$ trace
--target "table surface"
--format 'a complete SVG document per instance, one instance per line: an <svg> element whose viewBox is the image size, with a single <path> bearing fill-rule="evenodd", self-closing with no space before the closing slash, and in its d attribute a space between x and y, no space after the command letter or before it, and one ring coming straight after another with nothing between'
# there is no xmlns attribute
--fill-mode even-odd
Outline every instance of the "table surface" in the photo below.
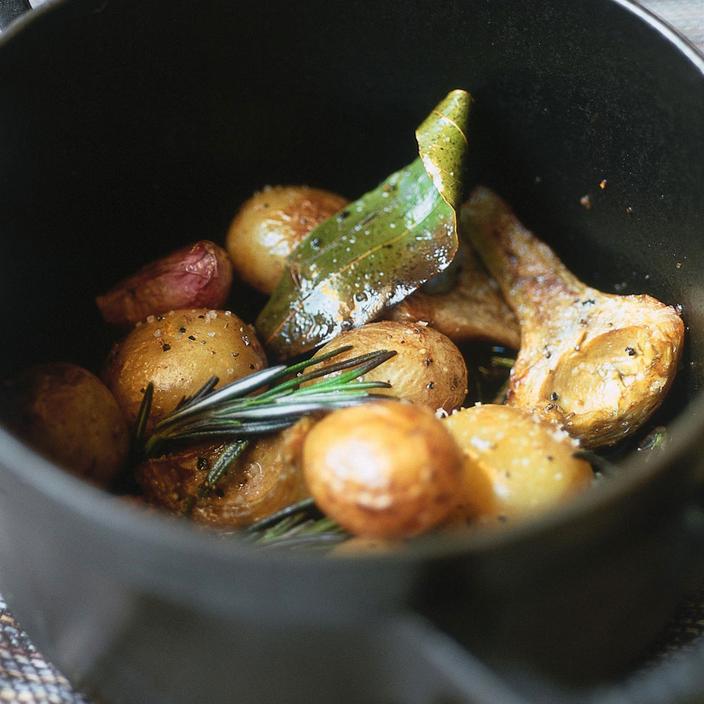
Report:
<svg viewBox="0 0 704 704"><path fill-rule="evenodd" d="M7 702L29 704L91 704L87 697L76 691L62 674L42 657L8 611L4 602L0 596L0 704ZM643 666L623 680L624 689L647 676L654 668L668 662L673 677L678 677L677 664L686 661L688 653L704 647L704 586L702 589L685 600L661 640L649 655L645 654ZM704 51L704 0L642 0L641 4L665 19ZM37 7L52 0L30 0L31 7ZM677 690L677 684L673 682L673 692ZM704 702L704 693L699 701Z"/></svg>

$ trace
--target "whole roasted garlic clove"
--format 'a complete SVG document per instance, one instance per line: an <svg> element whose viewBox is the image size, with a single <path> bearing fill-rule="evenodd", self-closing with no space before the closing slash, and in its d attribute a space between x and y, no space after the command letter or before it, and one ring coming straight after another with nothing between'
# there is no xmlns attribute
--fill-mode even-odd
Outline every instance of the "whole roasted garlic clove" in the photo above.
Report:
<svg viewBox="0 0 704 704"><path fill-rule="evenodd" d="M617 295L604 293L582 283L566 268L550 248L522 226L505 202L487 188L477 188L462 208L461 215L464 230L516 313L521 327L521 348L511 375L508 404L534 410L543 416L559 422L586 446L612 445L640 427L661 403L675 375L684 337L684 325L676 310L647 295Z"/></svg>
<svg viewBox="0 0 704 704"><path fill-rule="evenodd" d="M492 342L516 349L520 346L520 329L514 313L504 300L496 282L485 270L471 246L463 242L450 269L442 273L390 310L387 318L402 322L424 321L457 343L478 340Z"/></svg>

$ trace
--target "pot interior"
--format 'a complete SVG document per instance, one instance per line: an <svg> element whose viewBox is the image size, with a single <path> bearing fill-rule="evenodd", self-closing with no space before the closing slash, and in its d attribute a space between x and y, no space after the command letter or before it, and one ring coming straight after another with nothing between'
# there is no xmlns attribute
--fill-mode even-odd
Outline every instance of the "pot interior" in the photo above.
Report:
<svg viewBox="0 0 704 704"><path fill-rule="evenodd" d="M676 385L653 423L667 422L685 410L704 382L704 249L701 244L704 215L704 83L701 72L659 33L617 3L507 2L385 2L372 10L363 2L270 3L265 7L212 0L170 2L168 14L161 2L76 0L47 10L0 46L0 81L5 95L0 108L3 270L8 335L2 370L5 374L36 361L70 360L98 370L113 338L99 320L93 297L146 261L192 240L207 238L220 242L239 203L264 184L307 183L357 197L415 156L414 128L450 88L468 88L475 97L471 129L471 184L483 182L497 189L583 280L606 291L649 294L682 307L688 327L687 345ZM240 287L233 291L231 309L253 318L252 294ZM586 194L592 199L588 210L579 202Z"/></svg>

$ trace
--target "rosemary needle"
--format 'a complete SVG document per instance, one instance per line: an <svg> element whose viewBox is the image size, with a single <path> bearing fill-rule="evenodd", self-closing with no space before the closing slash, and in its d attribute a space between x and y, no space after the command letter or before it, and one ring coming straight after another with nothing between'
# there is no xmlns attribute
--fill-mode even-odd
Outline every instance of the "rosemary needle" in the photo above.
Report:
<svg viewBox="0 0 704 704"><path fill-rule="evenodd" d="M174 412L159 422L145 446L146 455L153 455L166 444L178 441L213 438L233 440L276 431L293 424L304 415L341 408L372 400L377 397L372 393L375 388L389 388L386 382L358 381L361 377L395 355L394 351L381 350L365 354L304 373L308 369L351 349L346 346L286 367L281 365L254 373L216 390L217 378L212 378L189 399L185 399ZM249 394L276 381L281 382L258 394Z"/></svg>
<svg viewBox="0 0 704 704"><path fill-rule="evenodd" d="M162 451L165 445L177 442L205 440L229 442L212 467L199 489L198 498L203 498L212 490L246 449L252 437L285 429L305 415L347 407L375 399L374 389L390 387L387 382L359 381L361 377L395 355L395 351L380 350L330 364L308 372L306 370L350 350L351 346L345 346L288 366L280 365L256 372L216 390L218 378L213 376L191 396L183 399L172 413L158 422L152 435L144 443L144 434L152 403L153 385L149 383L139 412L136 437L146 456L153 456ZM280 382L267 390L261 390L276 381Z"/></svg>

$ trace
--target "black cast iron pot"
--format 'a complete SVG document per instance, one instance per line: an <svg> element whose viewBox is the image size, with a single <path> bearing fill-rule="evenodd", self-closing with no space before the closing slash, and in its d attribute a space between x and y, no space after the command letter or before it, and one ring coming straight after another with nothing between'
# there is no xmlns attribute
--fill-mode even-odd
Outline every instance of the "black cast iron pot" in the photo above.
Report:
<svg viewBox="0 0 704 704"><path fill-rule="evenodd" d="M238 203L264 183L311 183L356 196L414 157L413 128L449 88L466 87L477 97L472 126L473 179L494 186L583 279L606 290L644 291L682 307L689 327L687 348L676 388L656 421L672 423L669 450L647 463L632 455L618 476L572 504L531 524L472 538L435 538L404 554L333 560L302 554L263 553L133 509L64 473L0 430L0 590L33 639L75 682L111 702L354 702L395 703L588 699L652 643L699 566L695 558L702 520L699 502L704 474L704 315L704 60L679 36L628 1L460 0L236 3L228 0L70 0L52 4L14 23L0 43L0 157L4 373L39 360L69 359L93 367L108 347L92 298L116 278L177 245L200 238L220 240ZM590 193L591 211L579 204Z"/></svg>

